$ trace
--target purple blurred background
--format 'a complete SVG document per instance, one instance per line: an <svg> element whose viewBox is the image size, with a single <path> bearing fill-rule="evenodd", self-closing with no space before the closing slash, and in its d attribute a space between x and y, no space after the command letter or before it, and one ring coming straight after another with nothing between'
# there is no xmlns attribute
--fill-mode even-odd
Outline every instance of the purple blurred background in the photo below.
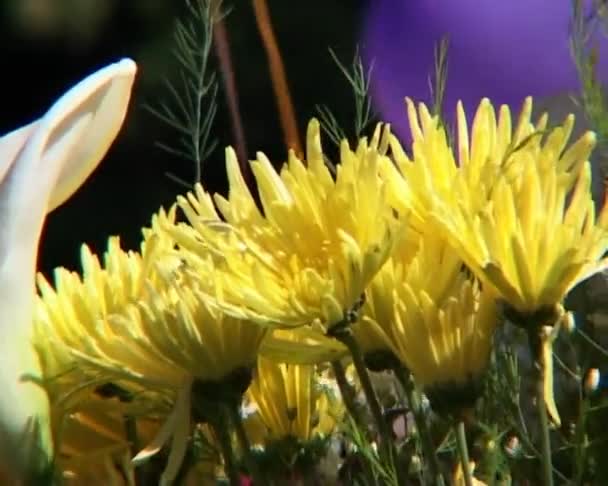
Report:
<svg viewBox="0 0 608 486"><path fill-rule="evenodd" d="M418 101L430 102L429 76L434 70L434 48L445 34L449 35L448 72L444 110L448 121L453 118L457 100L462 99L468 114L474 111L481 98L487 96L496 104L507 104L517 110L525 97L545 98L577 91L580 86L570 47L570 34L572 26L572 5L570 0L378 0L371 2L366 16L362 42L365 61L368 65L373 61L372 82L372 94L376 108L383 119L390 121L403 139L410 140L403 100L406 95ZM589 44L599 47L599 76L605 82L608 78L608 45L600 18L591 21L594 33ZM591 1L585 3L587 13L591 10Z"/></svg>

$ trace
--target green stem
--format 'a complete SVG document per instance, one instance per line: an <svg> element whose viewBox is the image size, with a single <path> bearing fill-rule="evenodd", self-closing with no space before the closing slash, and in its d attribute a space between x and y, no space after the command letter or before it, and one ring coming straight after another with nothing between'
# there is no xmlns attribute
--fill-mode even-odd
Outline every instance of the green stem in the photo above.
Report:
<svg viewBox="0 0 608 486"><path fill-rule="evenodd" d="M354 421L356 425L360 430L367 431L367 426L360 412L360 408L357 403L355 393L353 388L348 382L346 376L345 369L341 361L338 360L330 362L346 409ZM372 469L366 462L364 465L364 473L367 479L366 484L374 486L376 483Z"/></svg>
<svg viewBox="0 0 608 486"><path fill-rule="evenodd" d="M575 467L575 484L582 484L585 471L586 459L587 451L588 447L586 429L586 418L589 406L588 400L586 397L581 399L581 404L577 424L575 440L575 459L574 463Z"/></svg>
<svg viewBox="0 0 608 486"><path fill-rule="evenodd" d="M466 438L465 426L464 421L460 420L455 427L456 439L457 447L461 462L464 480L466 486L473 486L473 477L469 462L468 448Z"/></svg>
<svg viewBox="0 0 608 486"><path fill-rule="evenodd" d="M345 407L354 420L358 427L365 427L365 422L361 416L360 409L357 403L354 389L348 382L343 364L338 360L330 362L345 406Z"/></svg>
<svg viewBox="0 0 608 486"><path fill-rule="evenodd" d="M126 435L129 442L132 453L136 454L140 449L140 444L137 429L137 425L136 420L133 416L129 415L124 418L124 423Z"/></svg>
<svg viewBox="0 0 608 486"><path fill-rule="evenodd" d="M355 368L359 377L364 394L369 406L376 425L377 430L384 445L391 443L392 441L387 422L384 418L381 406L374 389L360 349L356 341L349 331L339 335L338 338L349 350L351 354Z"/></svg>
<svg viewBox="0 0 608 486"><path fill-rule="evenodd" d="M227 405L228 412L243 454L246 465L255 485L262 485L267 483L251 453L251 445L244 426L240 412L238 403Z"/></svg>
<svg viewBox="0 0 608 486"><path fill-rule="evenodd" d="M129 443L132 457L134 457L140 450L140 444L137 429L137 423L135 417L128 415L124 419L124 424L126 436ZM134 480L136 485L143 485L145 480L144 465L140 465L139 467L134 468Z"/></svg>
<svg viewBox="0 0 608 486"><path fill-rule="evenodd" d="M552 377L547 376L548 373L546 359L543 358L547 346L551 345L547 343L547 339L545 326L539 326L528 331L528 338L531 352L534 359L537 370L536 385L536 404L540 428L541 450L542 472L543 484L546 486L553 486L553 478L552 455L550 438L549 421L547 407L547 399L545 391L545 380Z"/></svg>
<svg viewBox="0 0 608 486"><path fill-rule="evenodd" d="M228 421L224 415L224 411L218 406L217 414L214 420L210 423L220 446L221 451L224 462L224 468L229 480L230 486L240 486L240 475L237 466L228 426Z"/></svg>
<svg viewBox="0 0 608 486"><path fill-rule="evenodd" d="M396 366L393 370L395 375L405 391L410 409L411 409L420 438L424 457L428 465L431 478L430 483L440 486L444 486L444 479L441 473L437 456L422 404L421 397L413 382L411 375L407 372L403 366Z"/></svg>
<svg viewBox="0 0 608 486"><path fill-rule="evenodd" d="M541 452L543 476L544 486L553 486L552 459L551 445L549 431L549 423L545 400L544 383L544 378L545 370L541 360L537 361L539 368L539 375L537 381L537 409L541 430Z"/></svg>
<svg viewBox="0 0 608 486"><path fill-rule="evenodd" d="M190 472L197 462L193 449L192 442L190 442L186 454L177 474L172 484L179 485L186 484L186 480ZM141 483L142 486L148 483Z"/></svg>
<svg viewBox="0 0 608 486"><path fill-rule="evenodd" d="M396 460L397 457L392 437L387 422L384 417L380 403L374 389L360 348L350 330L346 330L337 334L336 338L342 342L349 350L356 370L367 402L375 422L378 433L380 437L380 450L393 468L400 480L402 475ZM403 484L405 481L399 480L399 484Z"/></svg>

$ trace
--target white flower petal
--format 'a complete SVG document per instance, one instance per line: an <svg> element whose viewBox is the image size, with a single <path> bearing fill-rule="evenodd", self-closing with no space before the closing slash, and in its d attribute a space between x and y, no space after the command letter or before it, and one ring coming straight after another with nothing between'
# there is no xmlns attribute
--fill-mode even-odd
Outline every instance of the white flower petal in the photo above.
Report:
<svg viewBox="0 0 608 486"><path fill-rule="evenodd" d="M44 468L52 447L50 436L48 400L43 389L27 377L40 377L40 367L37 356L30 342L36 260L40 235L47 212L65 201L81 184L103 157L124 120L136 69L132 60L124 60L94 73L62 96L40 120L0 138L0 308L2 312L0 322L0 432L0 464L11 467L11 473L18 479ZM33 423L37 428L36 433L24 437Z"/></svg>

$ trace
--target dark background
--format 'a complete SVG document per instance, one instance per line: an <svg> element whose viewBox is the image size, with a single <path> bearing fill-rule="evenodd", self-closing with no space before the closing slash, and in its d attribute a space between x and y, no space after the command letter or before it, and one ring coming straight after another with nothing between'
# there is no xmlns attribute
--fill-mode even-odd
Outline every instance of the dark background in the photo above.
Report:
<svg viewBox="0 0 608 486"><path fill-rule="evenodd" d="M162 82L167 77L175 82L175 64L171 54L175 20L186 12L183 0L3 0L0 4L0 54L2 61L0 135L38 118L65 90L96 69L127 55L137 60L139 70L128 115L122 130L106 157L92 176L68 202L48 217L41 243L38 268L48 275L58 265L78 270L80 245L86 243L102 254L109 235L120 235L125 248L139 247L141 227L148 224L151 216L162 204L167 208L184 189L166 176L168 170L186 180L192 180L192 164L167 154L154 145L156 141L175 142L175 133L166 125L147 112L143 107L170 97ZM353 0L314 0L300 1L268 0L274 28L284 60L301 134L305 133L307 120L314 115L316 104L325 104L345 120L352 112L352 93L327 51L331 47L347 64L352 58L365 9L364 2ZM226 20L250 159L261 149L278 165L286 156L266 60L250 1L225 1L232 9ZM224 146L233 143L223 95L220 91L220 105L213 133L220 144L203 168L203 182L210 191L225 191Z"/></svg>

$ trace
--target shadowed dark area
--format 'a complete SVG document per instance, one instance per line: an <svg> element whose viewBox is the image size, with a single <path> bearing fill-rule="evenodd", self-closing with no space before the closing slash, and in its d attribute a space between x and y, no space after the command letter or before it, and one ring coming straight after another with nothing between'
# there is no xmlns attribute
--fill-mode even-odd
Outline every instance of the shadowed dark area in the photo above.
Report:
<svg viewBox="0 0 608 486"><path fill-rule="evenodd" d="M67 14L69 22L49 27L39 19L45 19L44 12L30 13L25 6L37 3L8 1L0 6L0 47L4 74L0 79L3 96L0 114L0 133L6 133L40 116L67 89L96 69L125 56L135 58L139 69L128 116L121 132L105 159L91 177L69 201L49 216L41 242L39 268L47 275L58 265L78 270L80 245L87 242L98 254L104 251L108 235L119 234L125 248L138 248L142 224L147 226L153 213L163 204L167 208L184 189L164 174L170 172L189 182L193 176L192 163L172 156L155 146L156 141L175 144L176 133L145 110L144 105L171 99L163 83L165 76L177 83L175 65L171 52L174 21L185 12L184 2L156 0L144 7L138 2L109 2L93 30ZM351 91L327 52L330 46L346 64L352 59L363 10L362 2L335 0L329 1L289 2L269 1L274 28L283 56L300 132L304 136L308 119L315 114L315 104L326 104L345 120L352 111ZM259 150L263 151L279 165L286 156L266 59L249 2L225 2L233 8L226 20L250 159ZM223 92L220 90L218 113L213 133L220 144L203 168L203 183L212 191L225 191L224 146L233 143ZM55 0L40 3L59 8L71 2Z"/></svg>

